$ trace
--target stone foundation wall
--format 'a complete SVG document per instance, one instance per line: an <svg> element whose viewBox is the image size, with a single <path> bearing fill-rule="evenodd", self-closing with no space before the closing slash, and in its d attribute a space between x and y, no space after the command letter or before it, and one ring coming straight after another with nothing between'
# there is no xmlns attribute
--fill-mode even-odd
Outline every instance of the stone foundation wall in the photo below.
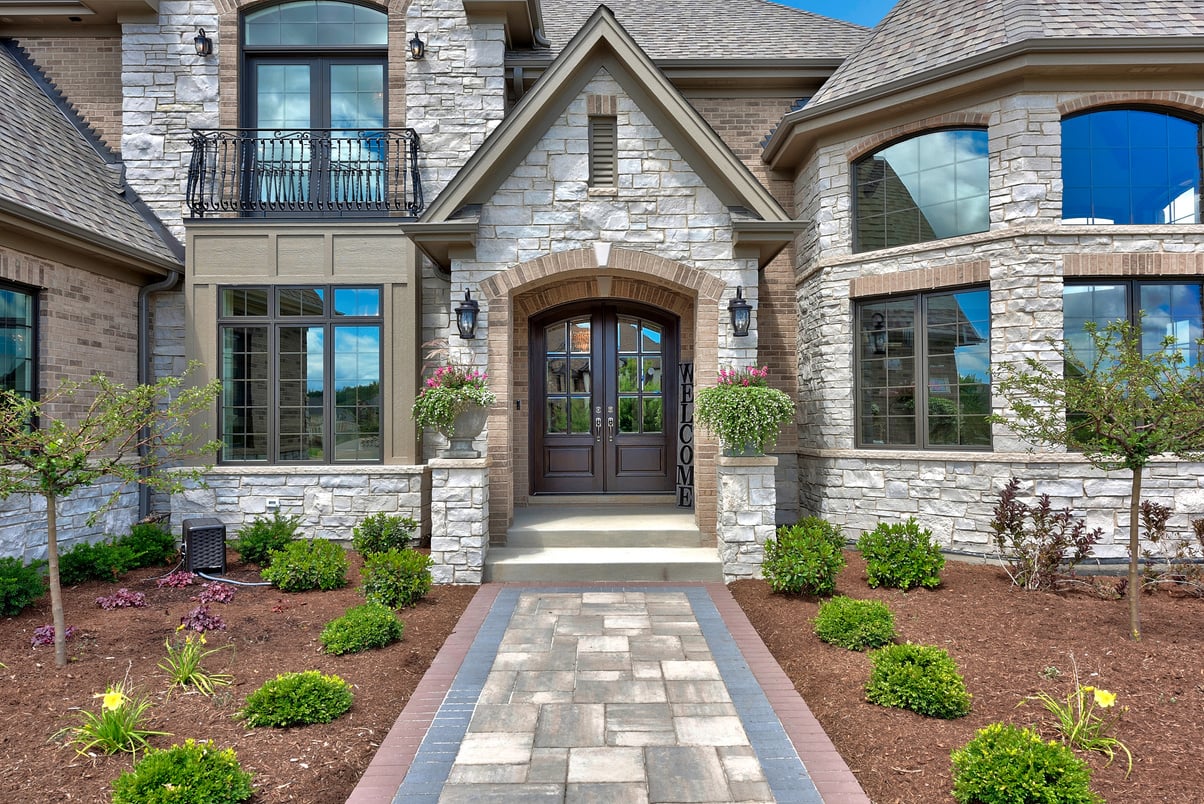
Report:
<svg viewBox="0 0 1204 804"><path fill-rule="evenodd" d="M126 535L138 517L137 488L131 485L122 488L118 500L101 514L94 524L89 524L88 519L107 502L109 497L120 485L116 480L103 480L91 487L80 490L58 504L57 532L60 555L76 543L97 541L106 535ZM16 495L0 501L0 556L21 558L26 561L45 558L47 538L46 502L42 496Z"/></svg>

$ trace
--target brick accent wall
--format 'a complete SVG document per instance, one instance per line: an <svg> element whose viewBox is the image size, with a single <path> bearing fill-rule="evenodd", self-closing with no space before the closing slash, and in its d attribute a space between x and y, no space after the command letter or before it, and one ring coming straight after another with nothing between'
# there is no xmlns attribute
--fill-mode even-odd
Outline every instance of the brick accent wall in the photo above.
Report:
<svg viewBox="0 0 1204 804"><path fill-rule="evenodd" d="M120 147L122 130L121 39L119 35L82 37L22 37L19 41L34 61L106 144L116 152Z"/></svg>

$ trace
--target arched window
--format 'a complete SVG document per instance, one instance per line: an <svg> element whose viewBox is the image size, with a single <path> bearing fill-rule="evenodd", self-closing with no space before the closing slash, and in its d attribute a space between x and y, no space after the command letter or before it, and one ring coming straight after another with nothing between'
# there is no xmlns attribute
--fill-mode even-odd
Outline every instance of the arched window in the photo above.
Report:
<svg viewBox="0 0 1204 804"><path fill-rule="evenodd" d="M985 231L989 225L989 201L988 138L986 130L958 129L928 132L897 142L858 161L854 164L855 202L855 251L865 251Z"/></svg>
<svg viewBox="0 0 1204 804"><path fill-rule="evenodd" d="M1162 112L1136 109L1105 109L1063 119L1062 123L1063 221L1067 223L1140 224L1200 223L1200 123Z"/></svg>

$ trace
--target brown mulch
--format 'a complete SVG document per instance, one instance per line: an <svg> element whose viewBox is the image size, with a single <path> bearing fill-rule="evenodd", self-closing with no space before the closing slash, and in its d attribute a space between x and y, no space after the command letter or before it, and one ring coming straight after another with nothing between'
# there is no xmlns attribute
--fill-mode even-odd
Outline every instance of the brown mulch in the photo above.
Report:
<svg viewBox="0 0 1204 804"><path fill-rule="evenodd" d="M55 668L53 647L30 647L32 630L51 621L48 596L18 616L0 619L0 802L109 802L111 781L133 766L129 754L83 756L51 739L58 730L79 724L81 709L100 711L95 694L124 679L153 702L147 727L173 735L150 739L159 748L192 738L234 748L245 770L254 773L255 804L275 802L343 803L476 590L472 587L436 586L424 600L400 613L405 625L403 640L383 649L339 657L322 654L318 638L323 625L364 600L357 590L360 560L352 553L348 587L337 591L288 594L269 587L240 587L230 603L209 606L229 628L207 633L207 647L230 646L205 660L209 671L232 673L235 681L212 698L178 689L168 692L166 675L156 666L165 656L164 642L196 603L200 585L179 589L157 589L153 579L169 568L136 570L113 583L94 582L65 590L66 621L79 632L68 644L70 662L64 669ZM355 687L353 709L333 723L288 729L247 729L234 716L249 693L279 673L313 669L340 675ZM103 611L94 600L121 587L145 593L149 606ZM256 569L234 563L227 576L239 580L258 580Z"/></svg>
<svg viewBox="0 0 1204 804"><path fill-rule="evenodd" d="M735 597L874 802L952 802L950 752L972 738L976 730L994 721L1043 726L1043 735L1053 738L1044 708L1037 702L1017 705L1041 689L1061 699L1073 689L1073 667L1076 662L1081 682L1117 693L1117 706L1127 707L1113 733L1133 752L1133 771L1127 779L1123 752L1109 767L1099 754L1082 755L1093 768L1093 789L1112 803L1199 802L1204 792L1204 767L1199 752L1204 743L1204 600L1161 591L1142 595L1142 641L1129 640L1127 600L1105 600L1083 591L1029 593L1013 587L1002 567L949 561L942 575L942 585L934 590L869 589L863 563L857 553L845 553L849 563L838 579L837 594L885 601L893 611L900 640L944 647L955 659L973 697L971 714L949 722L870 704L863 699L871 663L867 655L824 644L811 632L817 599L773 594L763 581L740 581L730 587Z"/></svg>

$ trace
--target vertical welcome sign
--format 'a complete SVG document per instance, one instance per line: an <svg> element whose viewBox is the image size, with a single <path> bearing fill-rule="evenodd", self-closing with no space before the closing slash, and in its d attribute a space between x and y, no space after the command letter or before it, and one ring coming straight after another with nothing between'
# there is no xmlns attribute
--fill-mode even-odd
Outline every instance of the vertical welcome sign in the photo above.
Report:
<svg viewBox="0 0 1204 804"><path fill-rule="evenodd" d="M692 363L679 363L679 396L680 400L676 486L676 507L689 508L694 506L694 420L693 416L694 398L694 367Z"/></svg>

